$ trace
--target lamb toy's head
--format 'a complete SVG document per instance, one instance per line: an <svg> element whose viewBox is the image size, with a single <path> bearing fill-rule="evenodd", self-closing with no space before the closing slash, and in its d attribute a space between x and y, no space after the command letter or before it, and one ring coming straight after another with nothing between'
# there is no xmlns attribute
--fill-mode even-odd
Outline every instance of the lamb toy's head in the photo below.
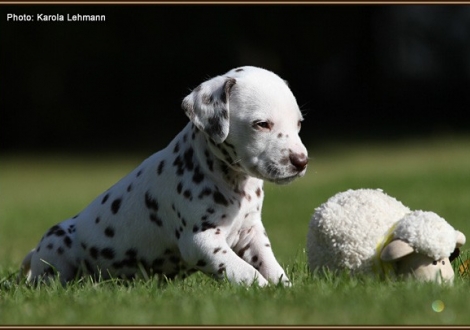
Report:
<svg viewBox="0 0 470 330"><path fill-rule="evenodd" d="M319 268L326 268L332 270L349 270L351 274L360 273L374 273L382 277L413 277L423 281L452 282L454 274L450 261L458 255L459 249L465 242L465 235L454 228L443 219L433 212L413 211L394 198L389 196L379 189L358 189L338 193L316 208L309 225L306 250L309 267L312 271Z"/></svg>
<svg viewBox="0 0 470 330"><path fill-rule="evenodd" d="M393 233L393 240L383 248L380 254L380 259L384 262L394 263L394 269L397 276L413 276L420 280L442 282L452 282L454 276L454 272L450 262L458 255L458 248L464 244L466 239L464 234L450 226L446 221L433 212L414 211L399 220Z"/></svg>

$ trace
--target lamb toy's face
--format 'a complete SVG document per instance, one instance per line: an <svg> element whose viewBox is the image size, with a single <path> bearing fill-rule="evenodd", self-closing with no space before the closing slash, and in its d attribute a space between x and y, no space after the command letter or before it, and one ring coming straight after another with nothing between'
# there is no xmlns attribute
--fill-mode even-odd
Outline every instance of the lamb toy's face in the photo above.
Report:
<svg viewBox="0 0 470 330"><path fill-rule="evenodd" d="M409 277L413 277L421 281L433 281L439 283L452 283L454 278L454 272L450 262L449 258L446 258L438 260L434 260L422 254L413 253L400 259L396 262L396 272L398 276Z"/></svg>
<svg viewBox="0 0 470 330"><path fill-rule="evenodd" d="M454 278L454 272L449 257L444 258L437 260L432 259L426 255L417 252L407 243L397 238L387 245L382 251L379 258L383 261L393 263L397 276L402 277L413 277L422 281L433 281L439 283L452 283ZM465 237L463 233L456 231L456 244L454 253L450 256L452 259L458 256L459 250L457 249L465 243Z"/></svg>

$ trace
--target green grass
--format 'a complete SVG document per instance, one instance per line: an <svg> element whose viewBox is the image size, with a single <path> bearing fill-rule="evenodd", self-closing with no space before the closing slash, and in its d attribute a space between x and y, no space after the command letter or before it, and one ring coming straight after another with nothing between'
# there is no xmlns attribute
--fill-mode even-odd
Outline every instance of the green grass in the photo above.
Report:
<svg viewBox="0 0 470 330"><path fill-rule="evenodd" d="M52 225L79 212L94 198L139 164L147 155L62 156L58 155L1 155L0 164L0 324L69 324L84 325L124 324L185 325L191 324L248 325L337 325L348 324L371 325L415 325L470 324L468 309L469 274L457 275L454 286L450 287L412 281L396 282L382 282L366 277L351 278L344 274L312 274L308 272L304 248L309 220L315 208L335 193L352 188L381 188L413 209L433 210L446 219L456 228L470 236L469 208L470 202L470 137L442 137L434 139L403 141L390 143L311 145L309 170L305 177L287 186L265 185L266 196L263 211L263 220L278 260L286 269L294 285L290 289L276 286L265 288L235 286L226 282L216 282L201 274L196 274L185 280L160 284L156 281L135 281L124 284L113 281L94 283L88 278L63 288L57 283L36 288L15 285L14 276L24 255L37 244L44 232ZM463 260L470 258L470 250L464 246ZM443 302L444 310L434 311L439 301Z"/></svg>

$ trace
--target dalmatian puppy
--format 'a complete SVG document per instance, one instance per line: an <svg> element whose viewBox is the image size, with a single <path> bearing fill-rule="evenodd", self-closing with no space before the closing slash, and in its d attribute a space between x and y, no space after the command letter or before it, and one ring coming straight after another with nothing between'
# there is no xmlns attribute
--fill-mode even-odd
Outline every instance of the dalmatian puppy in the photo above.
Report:
<svg viewBox="0 0 470 330"><path fill-rule="evenodd" d="M182 107L190 121L166 148L152 155L126 176L98 197L79 214L50 228L37 246L24 259L20 275L28 281L46 280L52 276L58 275L62 284L87 274L101 280L112 277L130 278L141 275L164 275L169 278L184 277L196 271L201 271L218 279L226 277L230 282L249 285L254 282L261 286L269 283L290 285L288 278L272 252L271 245L261 220L261 211L263 199L263 180L281 184L286 184L305 174L308 162L307 151L298 134L301 124L302 116L294 96L284 80L272 72L260 68L247 66L238 68L204 82L183 99Z"/></svg>

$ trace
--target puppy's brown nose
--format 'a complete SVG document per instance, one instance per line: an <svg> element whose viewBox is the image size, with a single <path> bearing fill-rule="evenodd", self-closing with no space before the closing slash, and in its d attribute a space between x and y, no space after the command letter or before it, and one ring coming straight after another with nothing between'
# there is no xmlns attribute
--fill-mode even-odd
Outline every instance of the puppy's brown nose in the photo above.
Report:
<svg viewBox="0 0 470 330"><path fill-rule="evenodd" d="M306 167L308 163L308 159L306 155L303 153L299 154L293 153L291 153L289 157L292 164L299 172L303 171Z"/></svg>

